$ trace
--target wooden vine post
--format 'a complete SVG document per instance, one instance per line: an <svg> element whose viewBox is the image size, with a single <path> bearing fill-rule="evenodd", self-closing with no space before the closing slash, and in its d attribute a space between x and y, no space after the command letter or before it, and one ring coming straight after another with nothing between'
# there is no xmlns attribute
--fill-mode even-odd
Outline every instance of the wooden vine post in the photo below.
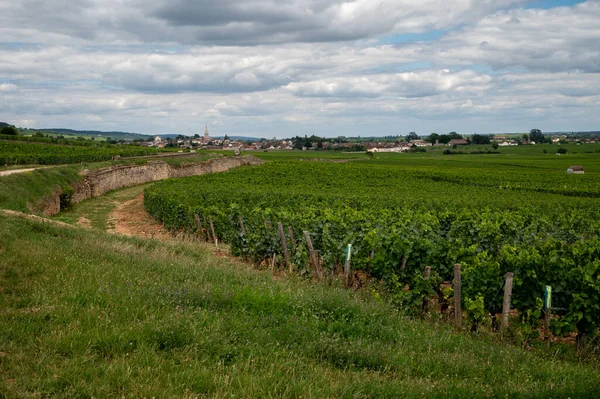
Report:
<svg viewBox="0 0 600 399"><path fill-rule="evenodd" d="M242 216L240 215L238 215L238 221L240 226L241 232L244 236L246 235L246 231Z"/></svg>
<svg viewBox="0 0 600 399"><path fill-rule="evenodd" d="M306 241L309 252L309 256L314 267L316 276L318 281L320 281L322 277L321 274L320 266L317 259L316 252L313 247L309 232L308 231L304 231L303 233Z"/></svg>
<svg viewBox="0 0 600 399"><path fill-rule="evenodd" d="M212 240L211 236L210 231L208 228L208 224L207 223L206 218L207 217L203 216L203 225L206 226L206 236L205 238L207 242Z"/></svg>
<svg viewBox="0 0 600 399"><path fill-rule="evenodd" d="M504 293L502 313L501 326L501 330L504 331L508 326L509 317L510 309L510 305L512 292L513 278L514 274L511 272L507 272L505 280Z"/></svg>
<svg viewBox="0 0 600 399"><path fill-rule="evenodd" d="M461 273L460 268L461 270L460 264L454 264L454 279L453 283L454 293L454 307L456 323L459 328L462 328L462 320L461 297Z"/></svg>
<svg viewBox="0 0 600 399"><path fill-rule="evenodd" d="M213 221L212 216L210 216L209 219L210 226L215 245L215 248L218 249L218 241L217 237L215 233Z"/></svg>
<svg viewBox="0 0 600 399"><path fill-rule="evenodd" d="M194 214L194 218L196 223L199 234L201 240L204 240L204 233L202 223L198 214Z"/></svg>
<svg viewBox="0 0 600 399"><path fill-rule="evenodd" d="M348 289L351 285L350 277L351 275L351 258L352 244L347 244L346 251L346 260L344 266L344 287Z"/></svg>
<svg viewBox="0 0 600 399"><path fill-rule="evenodd" d="M404 270L406 266L407 262L407 257L405 256L403 256L401 262L401 270Z"/></svg>
<svg viewBox="0 0 600 399"><path fill-rule="evenodd" d="M292 270L292 265L290 261L290 257L287 245L286 237L285 236L282 223L280 221L278 224L278 230L281 242L282 249L284 256L285 265L289 266L289 271L291 274Z"/></svg>
<svg viewBox="0 0 600 399"><path fill-rule="evenodd" d="M291 240L292 246L292 251L295 255L296 251L297 245L294 234L293 229L291 226L288 226L288 233Z"/></svg>
<svg viewBox="0 0 600 399"><path fill-rule="evenodd" d="M544 339L546 342L546 346L549 350L551 342L550 332L551 310L551 298L552 290L551 286L545 286L544 303L544 313L545 311L544 320Z"/></svg>
<svg viewBox="0 0 600 399"><path fill-rule="evenodd" d="M423 298L423 302L422 307L423 313L428 313L429 303L430 298L428 296ZM429 278L430 280L431 270L431 266L426 266L424 272L424 278L428 280Z"/></svg>

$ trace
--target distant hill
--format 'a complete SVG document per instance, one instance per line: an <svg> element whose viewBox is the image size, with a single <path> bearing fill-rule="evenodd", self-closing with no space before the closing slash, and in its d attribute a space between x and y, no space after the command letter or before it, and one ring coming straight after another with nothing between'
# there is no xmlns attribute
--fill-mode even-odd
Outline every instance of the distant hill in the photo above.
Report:
<svg viewBox="0 0 600 399"><path fill-rule="evenodd" d="M105 138L109 137L116 140L127 139L147 139L154 136L145 134L116 131L110 131L106 132L104 131L82 130L77 130L61 128L46 128L42 129L32 129L43 133L48 134L56 133L55 134L66 136L78 136L101 137Z"/></svg>
<svg viewBox="0 0 600 399"><path fill-rule="evenodd" d="M5 122L0 122L0 128L11 126L11 125Z"/></svg>

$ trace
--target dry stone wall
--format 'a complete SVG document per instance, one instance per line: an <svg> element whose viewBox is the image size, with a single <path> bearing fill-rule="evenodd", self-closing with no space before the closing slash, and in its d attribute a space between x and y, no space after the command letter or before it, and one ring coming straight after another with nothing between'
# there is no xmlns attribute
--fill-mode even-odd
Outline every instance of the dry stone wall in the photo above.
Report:
<svg viewBox="0 0 600 399"><path fill-rule="evenodd" d="M87 199L99 196L113 190L168 178L178 178L226 171L232 168L247 165L259 165L263 163L261 159L251 156L243 157L225 157L194 164L170 165L162 161L153 161L143 165L120 165L92 171L85 172L81 181L73 185L74 190L70 199L70 203L77 203ZM60 212L60 193L46 201L46 205L43 214L48 216Z"/></svg>

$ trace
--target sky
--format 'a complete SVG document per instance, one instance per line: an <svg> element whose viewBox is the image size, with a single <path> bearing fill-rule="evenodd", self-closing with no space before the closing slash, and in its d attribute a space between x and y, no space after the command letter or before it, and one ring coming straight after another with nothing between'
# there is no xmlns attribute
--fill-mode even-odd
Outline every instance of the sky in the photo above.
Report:
<svg viewBox="0 0 600 399"><path fill-rule="evenodd" d="M462 134L511 132L600 130L600 0L582 1L550 0L285 0L0 0L0 120L22 127L55 128L193 135L203 134L206 123L212 136L234 135L279 138L313 134L325 137L405 135L413 131L421 135L456 131Z"/></svg>

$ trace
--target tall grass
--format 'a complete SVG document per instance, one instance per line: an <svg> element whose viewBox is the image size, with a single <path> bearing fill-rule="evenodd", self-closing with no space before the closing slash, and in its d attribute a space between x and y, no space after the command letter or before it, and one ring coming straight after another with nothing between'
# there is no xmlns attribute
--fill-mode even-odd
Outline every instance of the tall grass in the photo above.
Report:
<svg viewBox="0 0 600 399"><path fill-rule="evenodd" d="M95 231L72 229L0 215L0 396L9 397L305 397L445 397L574 397L594 397L600 389L600 370L590 366L540 358L522 350L455 332L447 325L408 320L383 303L324 285L314 285L299 279L274 279L267 273L253 270L231 259L214 257L210 251L194 244L167 243L114 236Z"/></svg>

